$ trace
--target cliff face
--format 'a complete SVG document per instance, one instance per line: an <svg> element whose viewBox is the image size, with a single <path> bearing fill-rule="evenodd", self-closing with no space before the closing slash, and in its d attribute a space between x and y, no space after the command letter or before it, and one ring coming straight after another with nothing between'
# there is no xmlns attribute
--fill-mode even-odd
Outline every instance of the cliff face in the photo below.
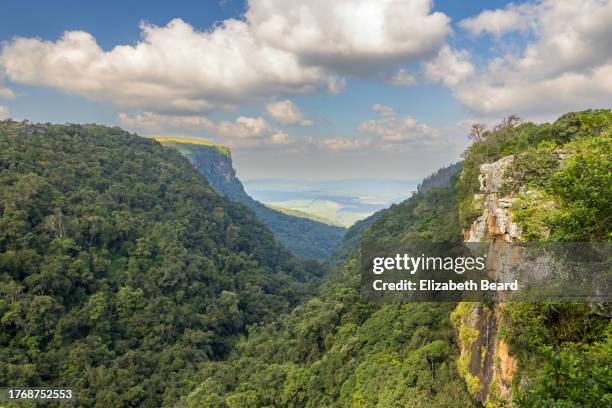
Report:
<svg viewBox="0 0 612 408"><path fill-rule="evenodd" d="M229 151L222 151L212 146L201 146L193 149L186 155L190 161L199 172L206 176L212 188L218 193L247 206L251 209L256 202L246 193L240 180L236 177L236 173L233 165L231 155Z"/></svg>
<svg viewBox="0 0 612 408"><path fill-rule="evenodd" d="M476 399L488 406L496 407L511 406L512 394L511 384L517 369L517 360L509 354L508 346L499 335L499 320L504 303L489 305L473 302L457 308L453 322L458 332L458 341L461 348L459 369L467 384L470 392ZM474 197L474 204L483 212L464 233L465 242L518 242L521 238L521 229L512 219L510 211L515 199L510 195L504 195L500 193L506 170L514 160L514 156L507 156L495 162L481 165L479 178L480 190ZM491 250L489 261L494 265L503 264L503 254ZM470 332L471 336L461 335Z"/></svg>
<svg viewBox="0 0 612 408"><path fill-rule="evenodd" d="M245 191L241 182L236 176L232 161L231 154L228 148L197 140L173 138L157 138L159 142L165 145L174 147L187 157L196 169L208 179L210 185L216 192L248 207L255 213L256 217L272 231L276 239L301 259L325 259L333 252L344 236L345 229L308 219L289 215L268 207L249 196Z"/></svg>
<svg viewBox="0 0 612 408"><path fill-rule="evenodd" d="M480 191L474 198L477 208L482 210L482 215L477 218L469 229L464 234L466 242L480 242L485 239L502 240L508 242L515 242L519 240L521 235L521 231L518 225L513 222L508 210L512 207L514 199L509 196L503 196L498 193L502 186L504 173L514 159L514 156L507 156L493 163L488 163L481 165L479 179L480 187Z"/></svg>

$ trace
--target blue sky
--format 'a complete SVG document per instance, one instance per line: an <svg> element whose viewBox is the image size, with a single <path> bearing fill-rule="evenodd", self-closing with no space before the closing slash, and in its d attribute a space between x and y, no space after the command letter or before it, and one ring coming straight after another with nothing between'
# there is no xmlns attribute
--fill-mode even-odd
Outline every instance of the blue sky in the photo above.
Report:
<svg viewBox="0 0 612 408"><path fill-rule="evenodd" d="M497 1L359 0L286 2L192 1L109 1L86 4L77 1L29 2L5 0L0 10L0 116L46 122L92 122L121 126L146 136L156 134L207 138L230 146L241 178L311 179L372 178L417 179L460 158L470 124L476 121L492 124L513 112L533 121L549 120L569 110L610 106L612 90L608 73L612 72L609 24L612 6L608 0L509 2Z"/></svg>

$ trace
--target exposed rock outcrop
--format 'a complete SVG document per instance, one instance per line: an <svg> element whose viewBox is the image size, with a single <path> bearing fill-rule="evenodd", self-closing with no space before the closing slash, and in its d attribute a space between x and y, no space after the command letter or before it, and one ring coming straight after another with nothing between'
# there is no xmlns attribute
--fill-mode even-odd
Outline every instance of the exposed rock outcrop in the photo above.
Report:
<svg viewBox="0 0 612 408"><path fill-rule="evenodd" d="M512 221L509 211L513 204L514 198L510 196L501 196L497 193L502 188L504 173L514 159L514 156L507 156L493 163L488 163L480 165L480 173L479 177L480 189L480 193L476 194L474 198L477 208L484 210L482 215L477 218L465 235L467 242L480 242L486 239L496 238L501 239L507 242L517 242L522 234L518 224Z"/></svg>
<svg viewBox="0 0 612 408"><path fill-rule="evenodd" d="M174 138L161 138L155 138L164 145L173 147L186 156L196 169L208 179L210 185L216 192L250 208L259 220L269 228L277 239L297 256L304 259L325 259L333 252L342 239L345 232L344 228L309 219L292 216L268 207L248 195L234 169L230 150L225 147L201 140Z"/></svg>
<svg viewBox="0 0 612 408"><path fill-rule="evenodd" d="M461 351L459 363L459 370L466 381L469 390L478 401L491 407L511 407L512 393L511 384L517 369L517 360L510 355L507 344L499 335L499 317L504 304L498 303L493 306L488 306L481 303L473 303L472 312L460 317L455 316L454 324L457 329ZM507 156L495 162L481 165L479 178L480 190L474 197L475 206L483 212L464 233L465 242L492 242L488 261L495 268L503 269L504 257L513 256L498 249L507 247L494 245L500 242L518 242L521 237L521 229L512 219L510 211L515 199L512 195L500 195L506 170L514 160L514 156ZM474 336L471 343L466 345L461 333L472 332Z"/></svg>

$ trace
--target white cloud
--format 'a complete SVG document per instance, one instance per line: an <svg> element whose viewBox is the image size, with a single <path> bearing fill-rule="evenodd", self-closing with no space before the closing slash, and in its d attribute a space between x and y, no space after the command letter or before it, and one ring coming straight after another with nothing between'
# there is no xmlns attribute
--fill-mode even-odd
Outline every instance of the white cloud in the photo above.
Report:
<svg viewBox="0 0 612 408"><path fill-rule="evenodd" d="M281 131L279 131L275 133L270 137L270 143L277 145L285 145L292 144L294 141L289 135Z"/></svg>
<svg viewBox="0 0 612 408"><path fill-rule="evenodd" d="M183 137L188 136L192 137L209 139L235 149L254 148L265 146L282 146L293 145L298 142L286 133L269 125L263 117L239 117L233 121L214 121L206 117L198 115L174 115L146 112L134 115L119 113L118 118L120 123L131 130L140 132L149 135L159 135Z"/></svg>
<svg viewBox="0 0 612 408"><path fill-rule="evenodd" d="M378 113L381 117L392 117L396 116L396 113L393 108L385 105L379 104L375 104L371 106L371 110Z"/></svg>
<svg viewBox="0 0 612 408"><path fill-rule="evenodd" d="M511 3L504 9L490 10L486 10L482 12L477 16L465 19L459 22L459 26L464 29L477 36L486 33L499 37L507 33L515 31L526 31L534 26L535 22L534 18L537 11L537 6L531 3L517 4Z"/></svg>
<svg viewBox="0 0 612 408"><path fill-rule="evenodd" d="M333 151L352 151L361 149L367 147L371 145L371 141L367 139L358 139L336 138L322 139L319 144L323 149Z"/></svg>
<svg viewBox="0 0 612 408"><path fill-rule="evenodd" d="M15 98L16 95L15 94L10 88L6 87L5 87L0 84L0 97L3 98L7 99L11 99Z"/></svg>
<svg viewBox="0 0 612 408"><path fill-rule="evenodd" d="M416 84L416 78L407 70L402 68L398 70L395 74L388 78L386 82L392 85L397 86L408 86Z"/></svg>
<svg viewBox="0 0 612 408"><path fill-rule="evenodd" d="M434 55L442 45L446 36L450 31L449 18L441 12L431 12L432 0L352 0L338 1L318 0L302 1L298 4L284 0L268 0L262 1L250 0L246 16L257 38L272 46L293 53L305 65L322 67L341 74L371 74L394 63L416 61Z"/></svg>
<svg viewBox="0 0 612 408"><path fill-rule="evenodd" d="M530 24L532 38L519 53L507 53L491 60L483 71L463 83L457 83L453 90L456 98L472 111L480 115L505 115L511 113L518 113L525 116L556 115L569 110L576 110L592 107L608 107L612 98L612 49L609 42L612 37L612 2L608 0L586 0L578 2L571 0L548 0L531 4L534 24ZM481 32L502 33L501 28L496 31L488 26ZM500 12L512 12L514 5Z"/></svg>
<svg viewBox="0 0 612 408"><path fill-rule="evenodd" d="M9 112L8 108L4 107L5 106L0 105L0 120L3 120L8 118L9 116Z"/></svg>
<svg viewBox="0 0 612 408"><path fill-rule="evenodd" d="M24 84L49 86L121 106L162 112L167 111L201 112L216 109L227 109L242 101L279 95L312 91L325 77L319 68L299 65L298 57L288 52L270 47L256 40L245 22L229 19L210 31L200 32L178 18L163 27L142 24L142 41L134 45L119 45L108 51L102 50L93 36L85 32L77 31L66 32L58 41L51 42L33 38L17 38L5 44L0 55L0 63L11 81Z"/></svg>
<svg viewBox="0 0 612 408"><path fill-rule="evenodd" d="M262 117L239 117L234 121L221 121L217 122L205 117L197 115L171 115L148 112L130 116L124 113L118 114L118 120L129 129L147 134L158 134L182 136L192 136L209 138L232 147L252 147L263 143L266 139L279 131L273 128Z"/></svg>
<svg viewBox="0 0 612 408"><path fill-rule="evenodd" d="M345 91L347 87L347 82L345 78L343 78L335 76L330 76L327 82L327 89L328 93L332 95L336 95L341 93Z"/></svg>
<svg viewBox="0 0 612 408"><path fill-rule="evenodd" d="M440 139L439 131L423 123L418 122L416 119L410 116L398 117L390 107L378 104L372 106L372 110L379 114L379 118L366 121L361 123L358 127L358 131L365 133L370 133L378 136L381 141L389 143L414 143L423 146L437 144Z"/></svg>
<svg viewBox="0 0 612 408"><path fill-rule="evenodd" d="M270 103L266 106L266 110L269 116L276 121L283 124L291 125L310 126L315 123L311 120L304 119L301 111L291 100L284 100L282 101L274 102Z"/></svg>
<svg viewBox="0 0 612 408"><path fill-rule="evenodd" d="M118 45L109 50L103 50L91 34L81 31L68 31L56 41L46 41L36 38L15 38L3 44L0 54L0 70L5 72L10 81L21 84L52 87L93 99L129 108L168 113L199 113L233 108L242 102L310 92L325 86L331 94L342 92L346 87L345 75L373 74L397 63L414 61L434 55L442 45L449 30L449 18L441 12L431 12L431 0L349 0L333 2L318 0L302 1L299 6L283 0L250 0L243 19L227 19L207 31L199 31L180 19L174 19L164 26L141 24L142 40L132 45ZM13 96L8 88L0 87L3 96Z"/></svg>
<svg viewBox="0 0 612 408"><path fill-rule="evenodd" d="M435 83L441 82L448 86L454 86L468 78L474 73L474 67L470 60L469 54L466 50L456 51L447 46L444 46L434 60L424 64L424 77L427 81Z"/></svg>
<svg viewBox="0 0 612 408"><path fill-rule="evenodd" d="M6 76L2 69L1 62L0 65L0 98L9 99L14 99L16 95L15 95L14 91L13 91L5 85L4 86L5 79L6 81Z"/></svg>

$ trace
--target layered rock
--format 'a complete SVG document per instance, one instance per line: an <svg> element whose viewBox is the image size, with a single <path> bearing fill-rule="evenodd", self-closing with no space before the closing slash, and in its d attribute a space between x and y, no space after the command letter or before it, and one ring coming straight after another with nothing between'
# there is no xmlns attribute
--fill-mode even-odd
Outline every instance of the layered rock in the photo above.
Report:
<svg viewBox="0 0 612 408"><path fill-rule="evenodd" d="M511 384L517 369L517 360L509 354L508 346L503 339L499 337L499 318L504 304L499 303L491 307L475 303L470 313L454 322L458 332L461 347L460 362L464 361L462 374L473 396L483 404L496 407L511 406L512 394ZM512 219L510 210L516 200L511 194L505 195L500 194L505 172L514 160L514 156L506 156L497 162L481 164L479 177L480 191L474 197L474 204L483 212L464 233L465 242L491 242L488 260L490 266L499 273L503 273L504 264L513 254L507 253L508 245L494 245L498 243L511 243L521 241L521 229ZM461 338L462 330L474 333L473 342L467 346Z"/></svg>
<svg viewBox="0 0 612 408"><path fill-rule="evenodd" d="M507 242L516 242L520 239L521 231L517 223L513 222L509 209L513 206L514 198L510 196L502 196L498 193L501 189L504 179L504 174L506 170L514 160L514 156L510 155L503 158L493 163L485 163L480 166L480 174L478 179L480 184L480 192L474 196L474 201L476 206L483 211L482 215L477 218L465 235L467 242L480 242L488 238L502 239Z"/></svg>

